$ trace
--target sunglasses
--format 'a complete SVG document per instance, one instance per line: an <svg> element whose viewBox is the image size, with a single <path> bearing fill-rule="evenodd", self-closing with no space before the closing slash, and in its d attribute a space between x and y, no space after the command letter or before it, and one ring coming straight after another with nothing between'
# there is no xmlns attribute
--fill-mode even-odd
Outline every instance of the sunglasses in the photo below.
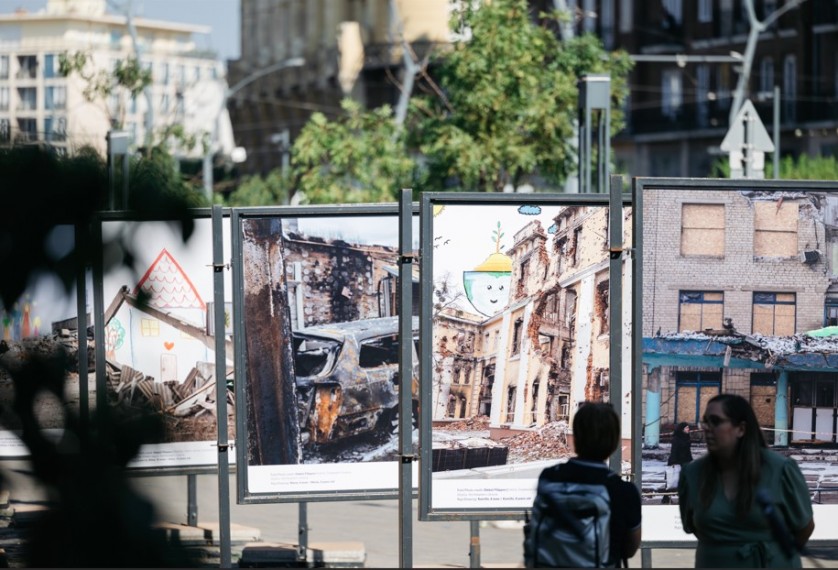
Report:
<svg viewBox="0 0 838 570"><path fill-rule="evenodd" d="M724 418L716 415L710 415L702 418L701 423L705 428L709 427L714 429L727 422L732 421L728 418Z"/></svg>

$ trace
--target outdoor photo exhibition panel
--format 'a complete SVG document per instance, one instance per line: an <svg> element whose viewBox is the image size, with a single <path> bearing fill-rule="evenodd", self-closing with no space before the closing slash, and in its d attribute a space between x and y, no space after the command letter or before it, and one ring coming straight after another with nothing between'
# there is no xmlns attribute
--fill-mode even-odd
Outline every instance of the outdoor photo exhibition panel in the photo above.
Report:
<svg viewBox="0 0 838 570"><path fill-rule="evenodd" d="M143 445L128 466L133 472L209 468L217 465L216 422L213 411L215 392L212 305L212 221L196 209L192 235L185 241L177 221L136 221L119 214L102 213L93 224L91 249L102 253L94 268L85 272L82 300L77 299L81 276L68 294L53 275L37 275L10 313L0 315L3 328L2 339L16 344L27 338L49 337L73 351L81 344L79 336L79 306L84 307L84 330L102 327L104 341L101 345L87 339L90 355L99 350L104 371L100 381L92 369L88 372L86 391L80 381L81 371L76 367L67 374L64 393L72 413L92 415L98 403L112 407L117 412L130 415L144 411L161 417L163 426L161 439ZM65 416L56 399L41 399L38 417L47 435L58 438L63 432ZM58 226L49 239L52 254L58 259L74 248L77 231L70 225ZM29 454L12 430L0 432L0 457L23 457ZM2 402L11 401L11 384L0 390ZM229 244L229 223L225 229L225 242ZM228 425L235 427L231 412ZM133 261L133 269L127 266L126 259ZM226 306L232 309L232 295ZM82 364L91 360L82 356Z"/></svg>
<svg viewBox="0 0 838 570"><path fill-rule="evenodd" d="M533 504L537 479L542 469L573 455L568 423L578 405L585 400L609 401L612 386L609 377L611 334L620 338L630 360L630 303L617 303L624 326L612 332L609 302L609 197L604 195L501 195L441 193L424 195L421 206L422 232L422 365L420 515L424 520L455 519L520 518ZM624 444L629 445L631 427L629 394L620 389ZM631 208L616 207L630 229ZM625 386L630 386L631 367L625 368ZM623 272L630 271L630 265L622 262Z"/></svg>
<svg viewBox="0 0 838 570"><path fill-rule="evenodd" d="M234 266L234 306L239 317L235 323L238 502L242 503L363 498L396 498L399 486L398 433L400 385L414 391L414 408L418 408L418 378L402 383L399 374L399 329L398 300L399 252L399 206L393 205L249 209L232 211ZM416 338L418 343L418 317L411 317ZM419 292L418 270L413 277L413 290ZM412 436L418 444L418 429Z"/></svg>
<svg viewBox="0 0 838 570"><path fill-rule="evenodd" d="M133 469L188 468L218 465L216 409L215 333L223 334L227 340L227 378L222 379L225 384L232 381L232 330L229 325L222 331L214 331L213 230L211 217L195 214L193 232L185 239L179 222L161 221L139 221L105 218L101 223L104 264L101 288L94 282L94 292L102 296L107 395L102 401L126 414L142 410L159 415L164 425L162 441L143 445L128 467ZM232 324L231 275L226 271L225 321ZM224 220L222 233L228 252L230 243L229 220ZM116 262L128 253L133 257L133 269ZM235 427L233 409L229 407L227 421L230 434Z"/></svg>
<svg viewBox="0 0 838 570"><path fill-rule="evenodd" d="M643 396L638 431L643 436L635 452L645 505L660 505L666 496L675 503L674 481L667 490L665 471L674 427L685 421L690 427L693 459L707 453L700 422L708 400L720 393L736 393L750 401L769 446L798 460L816 502L834 502L838 480L838 467L827 449L835 446L838 399L838 186L833 182L756 180L636 179L634 184L635 224L635 269L634 392Z"/></svg>

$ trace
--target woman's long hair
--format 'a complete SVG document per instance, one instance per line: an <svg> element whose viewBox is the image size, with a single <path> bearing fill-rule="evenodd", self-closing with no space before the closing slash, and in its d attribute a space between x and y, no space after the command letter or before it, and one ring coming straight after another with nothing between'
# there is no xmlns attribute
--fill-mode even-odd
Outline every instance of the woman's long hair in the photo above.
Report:
<svg viewBox="0 0 838 570"><path fill-rule="evenodd" d="M718 402L733 425L745 424L745 433L738 443L735 455L738 477L738 488L736 500L736 512L738 518L744 519L751 509L754 498L754 491L759 481L762 461L762 450L766 445L763 435L753 410L748 402L743 397L732 394L720 394L710 399L708 404ZM704 465L700 487L700 499L703 506L707 509L713 501L720 478L720 469L713 454L709 454L708 460Z"/></svg>

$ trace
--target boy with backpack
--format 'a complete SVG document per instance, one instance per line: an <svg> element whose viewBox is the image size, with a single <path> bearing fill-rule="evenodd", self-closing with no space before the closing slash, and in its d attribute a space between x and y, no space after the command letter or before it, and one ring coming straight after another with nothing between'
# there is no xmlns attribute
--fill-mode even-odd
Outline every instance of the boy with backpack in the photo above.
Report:
<svg viewBox="0 0 838 570"><path fill-rule="evenodd" d="M623 480L608 468L607 461L620 444L620 420L610 403L583 403L573 418L573 437L576 456L567 462L544 469L540 475L531 517L525 526L524 555L526 567L612 567L624 564L639 548L641 537L641 501L637 486Z"/></svg>

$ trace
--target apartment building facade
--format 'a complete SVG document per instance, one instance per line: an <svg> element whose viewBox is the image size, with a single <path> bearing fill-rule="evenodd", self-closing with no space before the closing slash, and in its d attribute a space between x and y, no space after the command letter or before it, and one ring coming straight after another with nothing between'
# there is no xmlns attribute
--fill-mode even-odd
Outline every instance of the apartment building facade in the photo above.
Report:
<svg viewBox="0 0 838 570"><path fill-rule="evenodd" d="M90 59L86 74L110 73L119 62L137 56L125 16L106 13L106 0L49 0L44 10L32 13L20 10L10 14L0 14L0 145L44 143L61 153L73 152L83 146L92 146L102 153L106 152L106 136L110 129L128 130L137 146L144 143L148 125L155 134L172 125L182 125L186 133L200 138L211 133L216 117L220 115L218 137L221 147L229 152L233 146L228 114L222 108L224 68L215 55L196 49L195 34L207 34L210 28L134 18L140 62L144 68L151 71L153 80L148 98L145 93L133 98L123 89L116 89L109 95L86 97L91 84L76 73L64 77L58 69L61 54L85 53ZM173 147L176 155L198 157L203 153L199 144L191 148Z"/></svg>
<svg viewBox="0 0 838 570"><path fill-rule="evenodd" d="M715 161L729 159L719 148L731 124L730 111L746 62L748 36L751 29L746 0L656 0L650 3L633 0L578 0L574 2L601 16L585 24L602 38L606 49L618 48L653 60L638 61L630 76L631 93L626 105L627 128L612 138L613 155L619 171L638 176L709 177ZM838 69L832 56L838 47L838 3L831 1L809 1L785 12L758 34L749 74L742 95L751 100L782 155L838 156ZM788 3L774 0L752 0L757 19L764 23ZM775 110L779 113L778 137L774 136ZM774 88L779 87L779 99L775 101Z"/></svg>

